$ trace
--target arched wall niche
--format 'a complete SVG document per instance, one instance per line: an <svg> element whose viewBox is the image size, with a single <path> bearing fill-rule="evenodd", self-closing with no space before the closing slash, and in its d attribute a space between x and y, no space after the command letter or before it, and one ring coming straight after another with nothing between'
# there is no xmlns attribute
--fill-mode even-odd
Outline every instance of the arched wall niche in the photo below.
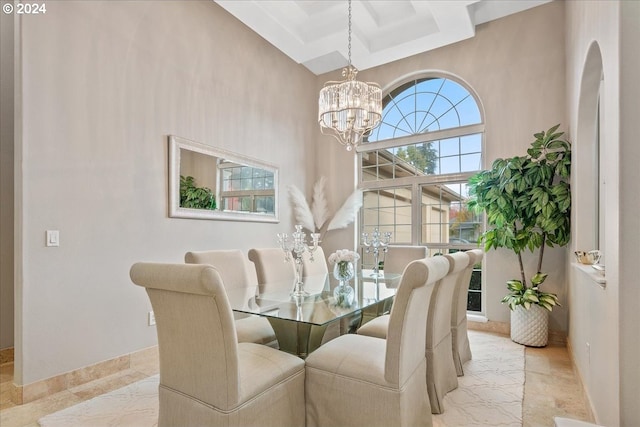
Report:
<svg viewBox="0 0 640 427"><path fill-rule="evenodd" d="M597 42L593 42L588 50L582 76L578 109L577 132L572 145L573 167L572 176L573 198L572 218L573 228L572 234L574 250L604 249L598 246L603 245L602 228L604 210L600 208L605 196L604 184L601 178L601 168L602 160L600 155L606 142L600 138L600 131L603 127L604 107L600 94L605 83L600 47Z"/></svg>

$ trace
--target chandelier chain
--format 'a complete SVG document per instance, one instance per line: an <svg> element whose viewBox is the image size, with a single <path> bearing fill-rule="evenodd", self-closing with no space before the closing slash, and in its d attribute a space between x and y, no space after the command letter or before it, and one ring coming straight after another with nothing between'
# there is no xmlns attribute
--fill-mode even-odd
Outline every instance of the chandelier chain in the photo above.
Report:
<svg viewBox="0 0 640 427"><path fill-rule="evenodd" d="M352 9L351 0L349 0L348 3L348 63L349 69L351 66L351 52L352 30Z"/></svg>

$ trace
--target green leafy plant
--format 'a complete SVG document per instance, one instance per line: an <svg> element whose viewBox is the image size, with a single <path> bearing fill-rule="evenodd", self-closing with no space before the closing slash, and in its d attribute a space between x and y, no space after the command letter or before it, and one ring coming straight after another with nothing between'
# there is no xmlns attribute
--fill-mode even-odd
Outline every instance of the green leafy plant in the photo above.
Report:
<svg viewBox="0 0 640 427"><path fill-rule="evenodd" d="M501 300L513 310L520 304L527 309L533 304L537 304L550 311L559 303L556 294L544 292L539 289L548 275L541 272L545 247L565 246L570 240L570 217L571 197L569 184L571 160L570 143L562 138L563 132L557 132L559 124L546 131L534 134L535 140L527 151L527 155L495 160L490 169L476 174L469 179L469 194L468 207L478 213L485 212L490 228L480 236L486 251L500 247L510 249L517 255L521 278L507 281L509 293ZM528 285L521 253L526 249L532 252L538 251L537 271Z"/></svg>
<svg viewBox="0 0 640 427"><path fill-rule="evenodd" d="M189 208L215 210L216 208L216 200L212 190L206 187L198 187L196 186L194 177L180 175L180 207Z"/></svg>

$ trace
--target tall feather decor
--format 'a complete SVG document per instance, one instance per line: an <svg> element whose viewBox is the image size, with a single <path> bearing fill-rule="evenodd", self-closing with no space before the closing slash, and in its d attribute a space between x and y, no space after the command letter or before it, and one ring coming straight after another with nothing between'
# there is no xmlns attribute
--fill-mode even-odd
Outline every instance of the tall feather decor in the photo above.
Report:
<svg viewBox="0 0 640 427"><path fill-rule="evenodd" d="M362 205L362 190L356 189L346 200L342 206L334 215L327 228L328 231L335 229L345 228L355 220L355 216Z"/></svg>
<svg viewBox="0 0 640 427"><path fill-rule="evenodd" d="M288 188L290 200L292 204L296 223L300 225L311 232L315 232L314 218L311 210L307 202L303 193L298 188L293 185L289 185Z"/></svg>
<svg viewBox="0 0 640 427"><path fill-rule="evenodd" d="M325 195L326 181L326 177L321 176L314 186L313 191L312 203L311 207L316 229L320 230L330 216L328 207L328 203Z"/></svg>

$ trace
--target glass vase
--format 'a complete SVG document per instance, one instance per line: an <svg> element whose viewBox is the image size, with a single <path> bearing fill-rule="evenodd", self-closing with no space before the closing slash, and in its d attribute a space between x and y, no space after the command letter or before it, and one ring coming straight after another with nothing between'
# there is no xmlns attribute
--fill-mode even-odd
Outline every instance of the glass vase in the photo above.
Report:
<svg viewBox="0 0 640 427"><path fill-rule="evenodd" d="M334 290L334 297L338 306L345 307L350 307L354 300L354 289L349 285L349 281L355 276L355 268L353 263L349 261L341 261L334 264L333 276L339 281L339 285Z"/></svg>

